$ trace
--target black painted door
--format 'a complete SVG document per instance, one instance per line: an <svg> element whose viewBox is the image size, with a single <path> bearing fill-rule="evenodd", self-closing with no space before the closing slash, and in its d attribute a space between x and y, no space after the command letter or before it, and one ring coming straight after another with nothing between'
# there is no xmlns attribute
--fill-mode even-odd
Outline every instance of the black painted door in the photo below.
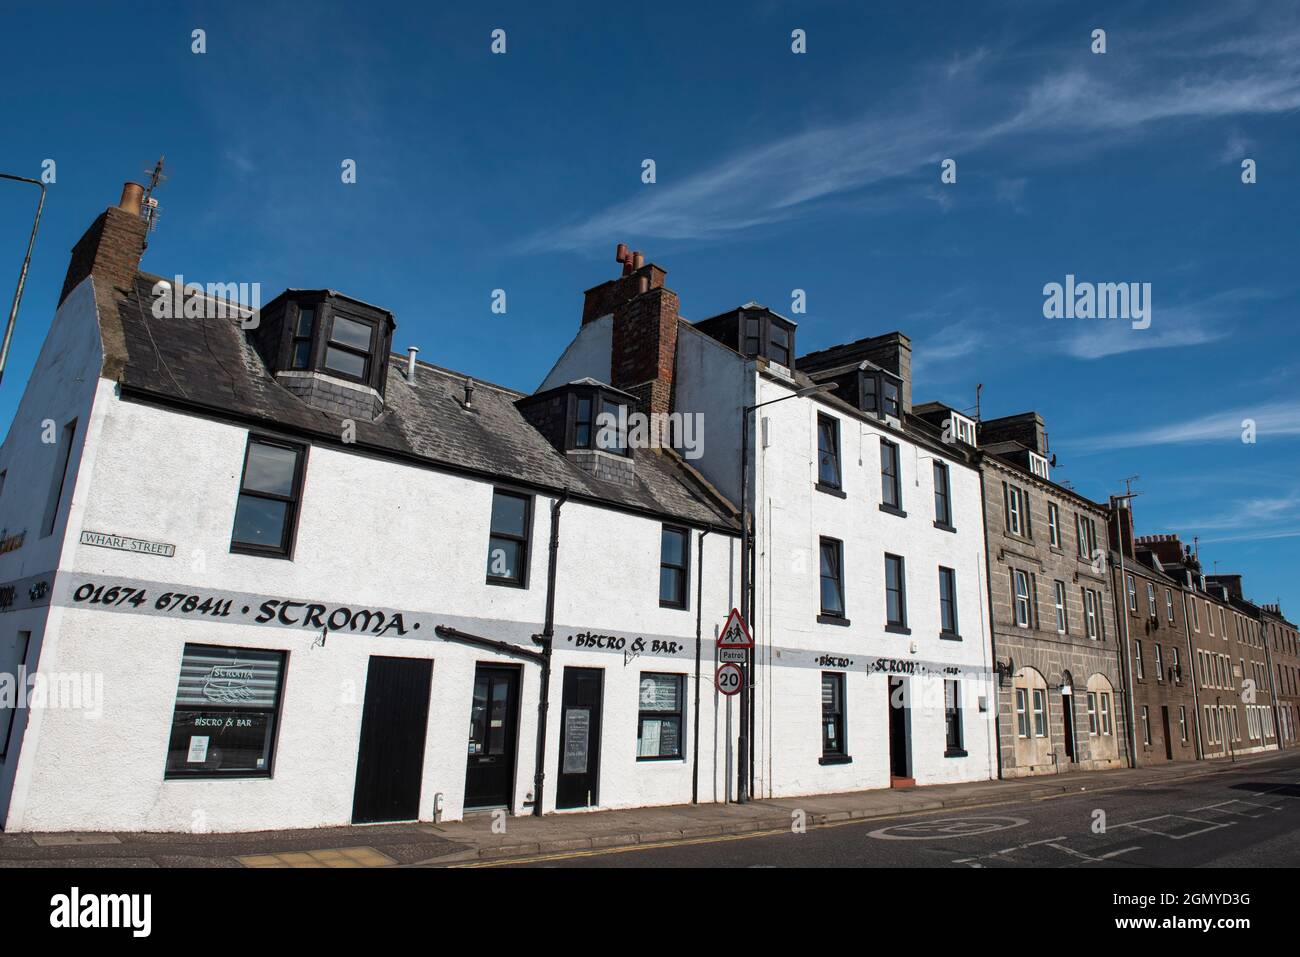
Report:
<svg viewBox="0 0 1300 957"><path fill-rule="evenodd" d="M517 719L519 672L517 668L480 666L476 670L471 711L471 720L466 778L465 808L511 807L517 745Z"/></svg>
<svg viewBox="0 0 1300 957"><path fill-rule="evenodd" d="M360 736L354 799L353 823L416 820L418 815L431 686L432 660L370 656Z"/></svg>
<svg viewBox="0 0 1300 957"><path fill-rule="evenodd" d="M593 806L598 803L600 736L603 681L602 670L567 667L564 672L560 729L559 770L556 799L557 808L571 808Z"/></svg>
<svg viewBox="0 0 1300 957"><path fill-rule="evenodd" d="M909 698L905 679L898 677L890 677L888 682L889 690L889 706L890 758L891 776L905 778L910 777L909 720Z"/></svg>
<svg viewBox="0 0 1300 957"><path fill-rule="evenodd" d="M1074 761L1075 752L1073 712L1073 696L1062 694L1063 733L1065 756L1068 761Z"/></svg>
<svg viewBox="0 0 1300 957"><path fill-rule="evenodd" d="M1173 751L1170 724L1169 706L1161 706L1162 716L1162 722L1165 746L1166 756L1167 760L1173 760Z"/></svg>

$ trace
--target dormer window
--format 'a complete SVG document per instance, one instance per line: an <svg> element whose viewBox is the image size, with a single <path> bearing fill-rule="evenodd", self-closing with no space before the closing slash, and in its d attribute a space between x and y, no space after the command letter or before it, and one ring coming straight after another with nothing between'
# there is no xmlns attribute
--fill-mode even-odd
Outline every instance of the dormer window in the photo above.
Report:
<svg viewBox="0 0 1300 957"><path fill-rule="evenodd" d="M1035 475L1045 480L1049 479L1049 463L1047 459L1036 453L1030 452L1028 457L1029 459L1030 471Z"/></svg>
<svg viewBox="0 0 1300 957"><path fill-rule="evenodd" d="M975 422L954 412L950 416L952 434L956 440L972 447L977 447Z"/></svg>
<svg viewBox="0 0 1300 957"><path fill-rule="evenodd" d="M750 357L761 356L788 369L793 369L793 349L794 329L793 325L769 312L743 312L742 319L741 352Z"/></svg>
<svg viewBox="0 0 1300 957"><path fill-rule="evenodd" d="M278 384L318 410L346 417L361 415L372 419L382 412L394 322L390 312L329 290L291 290L281 293L261 311L260 322L245 334Z"/></svg>
<svg viewBox="0 0 1300 957"><path fill-rule="evenodd" d="M601 405L601 413L597 418L596 447L604 451L622 455L628 454L626 431L626 417L625 406L602 396Z"/></svg>
<svg viewBox="0 0 1300 957"><path fill-rule="evenodd" d="M563 450L584 449L601 451L621 455L629 455L627 438L628 422L627 407L631 397L592 381L572 384L567 389L568 395L559 394L556 399L561 403L556 410L565 410Z"/></svg>
<svg viewBox="0 0 1300 957"><path fill-rule="evenodd" d="M375 325L335 313L332 319L330 334L326 347L324 366L329 372L359 381L367 381L373 348Z"/></svg>
<svg viewBox="0 0 1300 957"><path fill-rule="evenodd" d="M309 368L311 363L312 346L316 312L315 308L310 306L300 306L298 312L298 318L296 322L291 354L291 367L296 370L304 370Z"/></svg>
<svg viewBox="0 0 1300 957"><path fill-rule="evenodd" d="M881 369L865 369L860 372L861 411L883 416L899 418L901 379Z"/></svg>

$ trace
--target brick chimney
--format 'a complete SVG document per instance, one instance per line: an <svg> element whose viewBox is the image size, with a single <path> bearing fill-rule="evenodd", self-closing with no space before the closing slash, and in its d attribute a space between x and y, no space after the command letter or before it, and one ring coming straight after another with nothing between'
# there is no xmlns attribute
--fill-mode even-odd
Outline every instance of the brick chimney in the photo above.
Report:
<svg viewBox="0 0 1300 957"><path fill-rule="evenodd" d="M623 264L623 275L586 291L582 325L612 313L613 321L609 384L636 397L638 410L647 413L670 412L677 340L679 301L677 294L663 285L666 270L644 260L641 253L630 251L620 243L615 260Z"/></svg>
<svg viewBox="0 0 1300 957"><path fill-rule="evenodd" d="M73 248L61 294L59 304L88 276L93 275L108 287L128 287L133 284L142 258L147 232L147 224L139 217L144 187L134 183L125 183L120 204L109 208L96 219Z"/></svg>
<svg viewBox="0 0 1300 957"><path fill-rule="evenodd" d="M585 325L599 318L614 313L616 309L641 293L662 287L667 271L651 263L645 263L641 253L629 251L625 244L619 244L616 253L616 259L624 268L621 276L586 290L581 325Z"/></svg>
<svg viewBox="0 0 1300 957"><path fill-rule="evenodd" d="M1186 552L1178 536L1174 534L1157 534L1138 537L1135 541L1137 545L1152 551L1164 566L1174 566L1188 562L1190 557Z"/></svg>

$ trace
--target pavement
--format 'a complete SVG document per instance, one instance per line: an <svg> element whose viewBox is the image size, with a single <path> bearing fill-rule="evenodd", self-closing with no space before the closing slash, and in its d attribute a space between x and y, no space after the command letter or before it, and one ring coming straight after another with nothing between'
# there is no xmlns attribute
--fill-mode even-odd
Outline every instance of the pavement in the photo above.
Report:
<svg viewBox="0 0 1300 957"><path fill-rule="evenodd" d="M1117 823L1134 835L1143 829L1131 822L1186 814L1204 796L1208 807L1246 797L1245 806L1233 838L1283 819L1300 826L1300 750L1139 769L1067 773L1043 777L754 801L743 805L706 804L514 817L476 813L459 822L418 823L225 834L157 833L0 833L0 867L336 867L477 866L562 861L601 867L603 856L630 865L653 866L657 857L674 852L685 856L658 863L703 866L764 849L765 843L791 836L823 835L763 857L774 866L910 863L883 852L874 858L840 853L847 845L837 825L871 822L901 822L957 809L1056 803L1053 798L1081 801L1071 828L1084 833L1097 807L1114 807ZM971 855L987 852L977 837L996 842L1003 828L987 822L998 815L980 815L986 823L940 824L940 829L964 840ZM1275 808L1254 813L1249 806L1258 792L1273 795ZM1050 845L1055 833L1041 845L1053 851L1039 864L1066 863ZM872 848L912 846L905 839L878 839ZM1298 828L1290 864L1300 863L1300 832ZM1054 819L1041 822L1049 831L1062 829ZM1019 811L1010 820L1031 823ZM1100 804L1094 796L1113 794Z"/></svg>

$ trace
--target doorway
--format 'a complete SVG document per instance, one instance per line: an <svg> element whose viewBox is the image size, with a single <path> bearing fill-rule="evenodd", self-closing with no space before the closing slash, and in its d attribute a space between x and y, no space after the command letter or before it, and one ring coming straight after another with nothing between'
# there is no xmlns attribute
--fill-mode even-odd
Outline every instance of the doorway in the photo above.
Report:
<svg viewBox="0 0 1300 957"><path fill-rule="evenodd" d="M1073 693L1062 692L1063 740L1066 760L1072 763L1076 761L1075 750L1075 738L1073 716Z"/></svg>
<svg viewBox="0 0 1300 957"><path fill-rule="evenodd" d="M366 823L417 820L418 816L431 686L432 660L370 656L359 743L352 823Z"/></svg>
<svg viewBox="0 0 1300 957"><path fill-rule="evenodd" d="M465 808L470 809L512 807L517 745L517 717L519 690L519 671L517 667L480 665L476 669L472 700L465 789Z"/></svg>
<svg viewBox="0 0 1300 957"><path fill-rule="evenodd" d="M907 682L905 678L891 676L888 682L890 762L891 787L914 786L911 770L910 749L910 696Z"/></svg>
<svg viewBox="0 0 1300 957"><path fill-rule="evenodd" d="M603 673L600 669L565 667L563 682L559 760L560 764L555 805L560 809L596 806L598 802L601 715L603 691Z"/></svg>
<svg viewBox="0 0 1300 957"><path fill-rule="evenodd" d="M1161 705L1162 726L1165 746L1166 759L1170 761L1174 759L1170 726L1170 716L1168 706Z"/></svg>

